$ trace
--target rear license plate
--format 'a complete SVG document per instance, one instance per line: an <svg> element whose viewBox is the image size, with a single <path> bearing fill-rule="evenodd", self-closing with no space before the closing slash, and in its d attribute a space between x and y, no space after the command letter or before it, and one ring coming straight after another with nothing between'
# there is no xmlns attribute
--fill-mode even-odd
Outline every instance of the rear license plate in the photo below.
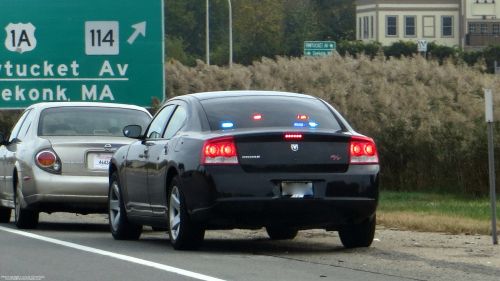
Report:
<svg viewBox="0 0 500 281"><path fill-rule="evenodd" d="M107 169L109 168L109 164L112 157L112 154L93 154L93 169Z"/></svg>
<svg viewBox="0 0 500 281"><path fill-rule="evenodd" d="M308 181L298 182L300 181L282 181L281 184L282 195L285 196L290 196L296 198L301 198L305 196L309 196L313 195L313 183Z"/></svg>

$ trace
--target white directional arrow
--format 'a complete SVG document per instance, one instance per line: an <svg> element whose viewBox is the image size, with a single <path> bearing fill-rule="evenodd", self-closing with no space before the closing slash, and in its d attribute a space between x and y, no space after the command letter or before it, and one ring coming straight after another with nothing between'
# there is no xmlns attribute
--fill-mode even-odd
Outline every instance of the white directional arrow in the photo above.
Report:
<svg viewBox="0 0 500 281"><path fill-rule="evenodd" d="M144 36L146 35L146 21L139 23L131 26L136 30L134 32L127 41L129 44L133 44L133 43L140 33L141 34Z"/></svg>

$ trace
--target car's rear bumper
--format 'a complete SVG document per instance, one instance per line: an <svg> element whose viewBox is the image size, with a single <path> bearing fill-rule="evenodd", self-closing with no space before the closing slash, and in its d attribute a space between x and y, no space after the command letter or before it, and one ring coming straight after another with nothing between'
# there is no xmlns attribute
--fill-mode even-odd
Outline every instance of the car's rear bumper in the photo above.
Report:
<svg viewBox="0 0 500 281"><path fill-rule="evenodd" d="M233 228L257 228L265 226L275 226L279 225L301 229L319 228L334 229L343 224L356 223L374 217L378 203L379 189L379 165L365 165L363 166L351 166L346 173L246 173L237 166L231 167L206 167L200 172L191 173L189 177L183 178L187 206L193 220L208 229ZM295 198L282 193L282 182L303 181L311 182L313 186L313 195Z"/></svg>
<svg viewBox="0 0 500 281"><path fill-rule="evenodd" d="M219 200L214 206L204 209L198 209L190 214L193 220L208 229L212 228L216 229L223 228L258 228L268 226L281 226L302 229L322 228L331 230L335 230L341 225L360 222L368 218L372 218L375 214L377 206L377 200L369 198L339 198L309 199L303 198L269 199L225 199Z"/></svg>
<svg viewBox="0 0 500 281"><path fill-rule="evenodd" d="M99 174L95 176L85 176L63 175L51 174L44 171L34 169L34 171L29 180L23 180L21 185L23 197L28 207L33 208L38 208L43 211L44 206L50 206L51 211L64 211L74 209L85 209L87 205L89 209L99 209L104 210L107 205L107 197L109 184L109 180L106 173Z"/></svg>

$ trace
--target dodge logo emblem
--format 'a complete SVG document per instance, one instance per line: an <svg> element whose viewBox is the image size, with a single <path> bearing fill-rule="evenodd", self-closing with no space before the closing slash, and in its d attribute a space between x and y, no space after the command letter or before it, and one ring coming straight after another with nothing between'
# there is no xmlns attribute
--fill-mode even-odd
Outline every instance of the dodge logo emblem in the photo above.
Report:
<svg viewBox="0 0 500 281"><path fill-rule="evenodd" d="M291 150L294 151L298 151L299 149L299 145L297 144L291 144Z"/></svg>

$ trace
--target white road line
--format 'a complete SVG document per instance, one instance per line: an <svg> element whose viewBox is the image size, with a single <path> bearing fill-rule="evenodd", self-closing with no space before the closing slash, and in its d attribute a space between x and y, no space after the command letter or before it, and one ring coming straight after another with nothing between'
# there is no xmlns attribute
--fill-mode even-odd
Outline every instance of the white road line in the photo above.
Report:
<svg viewBox="0 0 500 281"><path fill-rule="evenodd" d="M193 278L200 280L211 281L224 281L224 280L209 276L173 267L166 265L145 260L111 252L81 245L38 235L26 232L3 227L0 226L0 230L36 239L80 250L114 258L126 261L155 268L169 272Z"/></svg>

